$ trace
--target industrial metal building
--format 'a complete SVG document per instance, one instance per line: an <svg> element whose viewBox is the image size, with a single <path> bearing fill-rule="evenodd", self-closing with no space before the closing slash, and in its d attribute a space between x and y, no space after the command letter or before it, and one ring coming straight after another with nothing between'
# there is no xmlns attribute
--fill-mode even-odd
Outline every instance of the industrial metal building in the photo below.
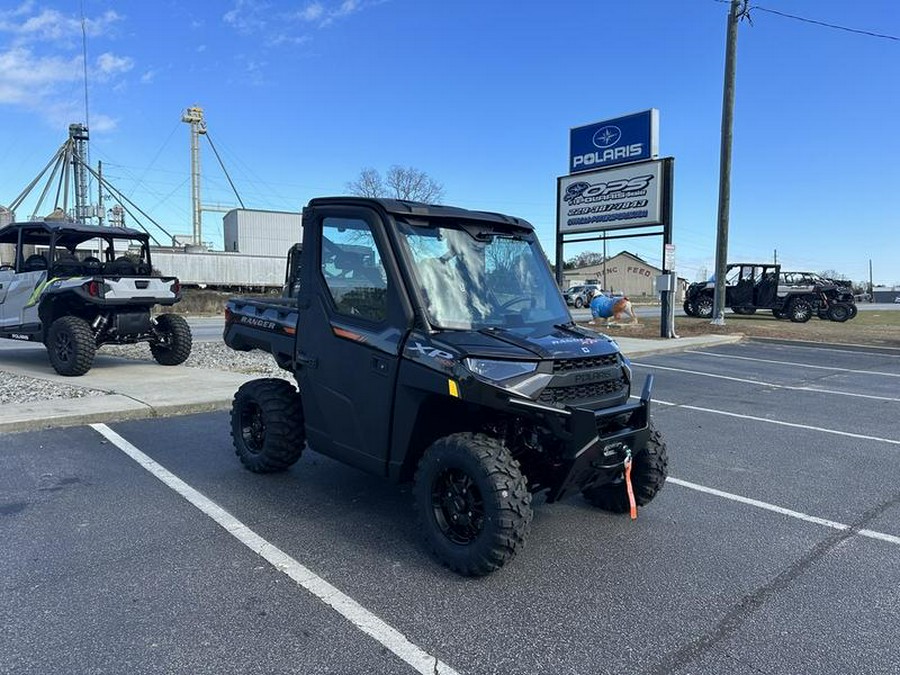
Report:
<svg viewBox="0 0 900 675"><path fill-rule="evenodd" d="M286 257L289 248L301 240L302 222L302 214L298 212L287 212L241 209L234 209L227 212L223 220L224 244L225 251L258 256Z"/></svg>
<svg viewBox="0 0 900 675"><path fill-rule="evenodd" d="M632 297L653 297L657 295L654 286L656 277L662 274L662 270L627 251L623 251L602 263L563 271L564 288L583 283L598 283L607 291ZM685 279L679 278L676 290L676 298L680 303L688 284Z"/></svg>

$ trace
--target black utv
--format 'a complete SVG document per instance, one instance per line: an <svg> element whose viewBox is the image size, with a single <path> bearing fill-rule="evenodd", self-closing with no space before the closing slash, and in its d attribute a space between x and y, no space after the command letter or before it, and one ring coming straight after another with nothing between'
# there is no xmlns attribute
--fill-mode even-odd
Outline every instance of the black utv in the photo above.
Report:
<svg viewBox="0 0 900 675"><path fill-rule="evenodd" d="M812 273L781 272L781 265L760 263L735 263L727 265L725 283L725 306L738 314L753 314L759 309L771 310L775 318L787 318L794 322L804 323L814 316L839 322L852 318L858 313L853 297L852 290ZM683 309L688 316L711 318L713 311L715 282L711 280L690 285L685 295Z"/></svg>
<svg viewBox="0 0 900 675"><path fill-rule="evenodd" d="M303 249L294 248L299 280L286 284L296 291L296 303L235 298L227 306L225 341L236 349L268 349L295 378L298 388L282 379L257 380L243 385L235 396L231 417L233 442L242 464L256 473L284 470L297 461L305 447L394 481L412 481L416 514L425 543L439 560L462 575L485 575L503 566L523 543L532 517L532 495L542 493L550 503L578 492L598 508L625 513L651 501L663 485L667 471L667 448L650 421L652 377L634 395L631 365L612 339L574 325L530 223L504 215L392 200L338 197L315 199L303 211Z"/></svg>

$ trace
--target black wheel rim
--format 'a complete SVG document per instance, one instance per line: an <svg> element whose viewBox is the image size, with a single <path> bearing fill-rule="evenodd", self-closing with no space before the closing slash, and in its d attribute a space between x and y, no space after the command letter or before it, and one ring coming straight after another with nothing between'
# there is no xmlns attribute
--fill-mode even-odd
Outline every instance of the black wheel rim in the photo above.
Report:
<svg viewBox="0 0 900 675"><path fill-rule="evenodd" d="M241 412L240 419L241 433L242 439L247 450L253 454L257 454L262 451L265 440L265 424L262 410L258 404L251 403L244 406Z"/></svg>
<svg viewBox="0 0 900 675"><path fill-rule="evenodd" d="M473 478L460 469L451 468L443 470L432 483L432 507L435 520L442 534L453 543L465 546L475 541L484 530L485 509L483 497Z"/></svg>
<svg viewBox="0 0 900 675"><path fill-rule="evenodd" d="M836 321L840 321L847 318L849 315L849 310L843 307L837 306L832 309L832 315Z"/></svg>
<svg viewBox="0 0 900 675"><path fill-rule="evenodd" d="M697 306L696 312L700 317L705 318L712 315L713 307L713 301L707 298L703 298L697 302Z"/></svg>
<svg viewBox="0 0 900 675"><path fill-rule="evenodd" d="M57 358L60 362L70 362L74 350L74 346L70 335L65 332L57 333L55 344L55 350Z"/></svg>

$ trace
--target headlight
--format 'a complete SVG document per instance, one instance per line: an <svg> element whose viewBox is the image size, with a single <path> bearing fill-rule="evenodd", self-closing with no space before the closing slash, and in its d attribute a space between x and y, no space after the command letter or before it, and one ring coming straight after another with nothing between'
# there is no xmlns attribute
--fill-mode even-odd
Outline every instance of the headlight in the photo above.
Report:
<svg viewBox="0 0 900 675"><path fill-rule="evenodd" d="M631 362L629 358L622 354L621 359L622 366L626 373L626 376L629 383L633 382L633 372Z"/></svg>
<svg viewBox="0 0 900 675"><path fill-rule="evenodd" d="M475 374L481 377L495 381L502 381L530 373L536 370L538 363L532 362L491 360L487 359L473 358L467 358L464 363L468 369Z"/></svg>

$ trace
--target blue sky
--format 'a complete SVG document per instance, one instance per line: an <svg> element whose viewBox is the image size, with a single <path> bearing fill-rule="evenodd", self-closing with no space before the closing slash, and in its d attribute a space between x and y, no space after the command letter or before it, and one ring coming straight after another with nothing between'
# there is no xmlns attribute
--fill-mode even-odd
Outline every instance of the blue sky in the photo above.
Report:
<svg viewBox="0 0 900 675"><path fill-rule="evenodd" d="M660 155L676 157L674 233L677 272L690 280L714 266L725 31L728 4L711 0L432 1L426 0L234 0L130 2L107 0L8 0L0 6L0 204L9 204L42 168L65 139L69 123L89 121L92 164L102 160L106 177L170 231L188 234L191 229L188 126L179 121L184 108L203 106L210 134L248 208L298 210L311 197L342 193L363 167L415 166L443 184L447 204L511 213L533 222L552 261L554 253L556 178L567 171L569 128L653 107L660 110ZM858 29L900 37L900 7L895 0L761 0L739 33L729 260L771 260L775 249L785 268L821 271L830 268L855 280L867 279L871 258L875 283L900 284L900 175L897 124L900 101L900 42L831 29L761 11L765 8ZM237 204L208 144L203 144L203 202ZM620 246L658 264L663 244L651 238L624 241ZM204 238L221 244L221 214L204 213ZM88 117L85 112L82 12L87 36ZM586 248L568 245L566 259Z"/></svg>

